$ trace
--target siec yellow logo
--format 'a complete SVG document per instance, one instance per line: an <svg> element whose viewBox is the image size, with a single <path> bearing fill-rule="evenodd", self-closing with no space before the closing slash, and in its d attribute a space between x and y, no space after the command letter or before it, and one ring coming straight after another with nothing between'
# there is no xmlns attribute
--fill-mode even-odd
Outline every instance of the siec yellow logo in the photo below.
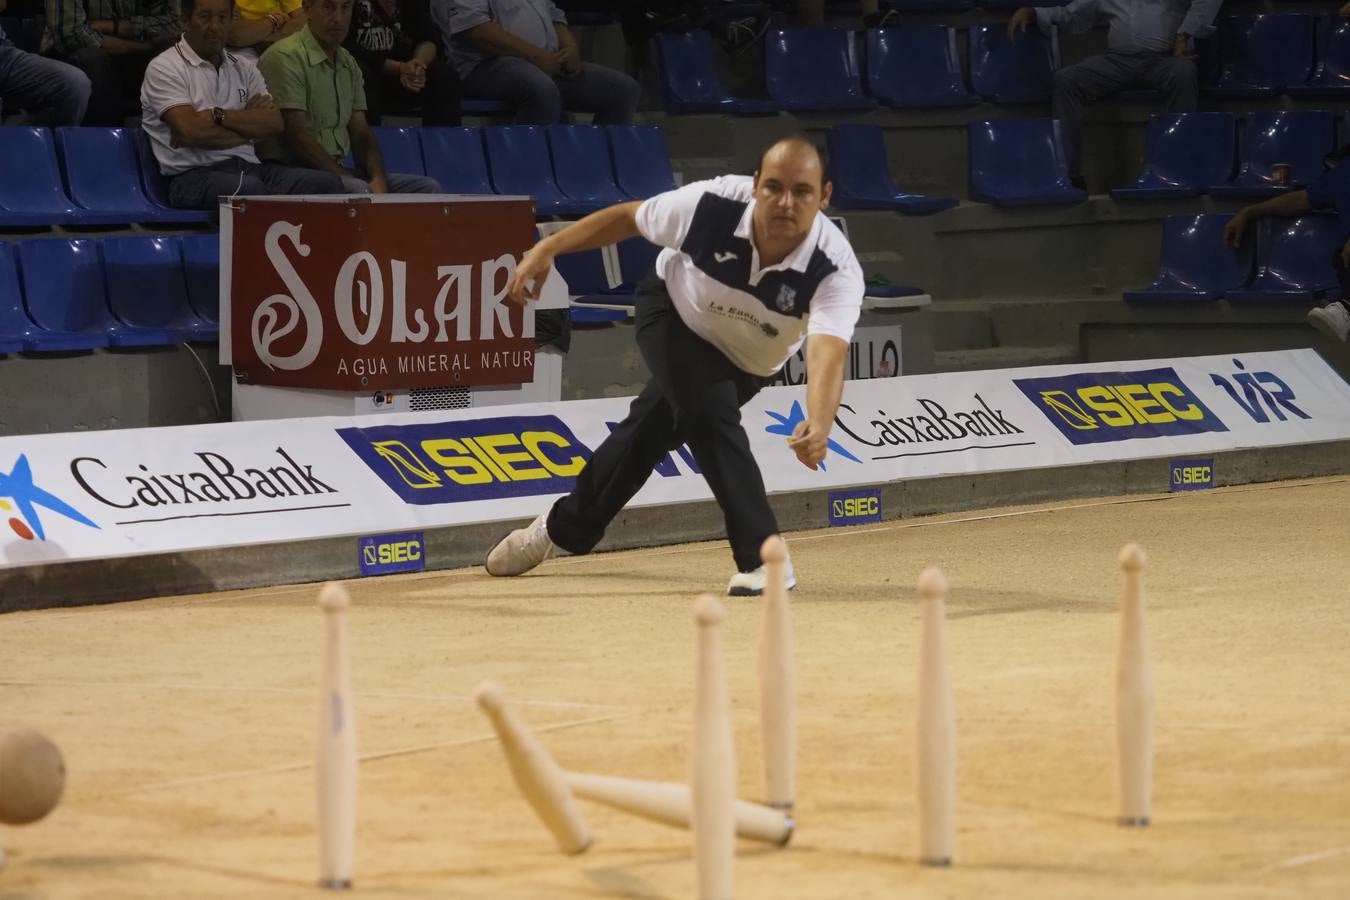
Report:
<svg viewBox="0 0 1350 900"><path fill-rule="evenodd" d="M414 540L390 542L375 545L366 545L363 549L364 560L367 565L384 565L396 563L418 562L422 557L422 550L420 541Z"/></svg>
<svg viewBox="0 0 1350 900"><path fill-rule="evenodd" d="M585 465L585 457L556 452L573 446L567 437L552 431L524 431L455 438L429 438L418 443L415 450L399 439L373 442L374 450L390 464L409 487L416 489L434 489L444 487L447 481L457 485L468 486L575 476Z"/></svg>
<svg viewBox="0 0 1350 900"><path fill-rule="evenodd" d="M1213 474L1212 467L1203 465L1177 466L1172 469L1172 480L1174 485L1207 485L1213 483Z"/></svg>
<svg viewBox="0 0 1350 900"><path fill-rule="evenodd" d="M835 518L870 516L875 516L879 514L879 498L875 496L866 497L839 498L832 501L832 510Z"/></svg>
<svg viewBox="0 0 1350 900"><path fill-rule="evenodd" d="M1068 426L1077 430L1092 430L1103 426L1117 428L1148 424L1164 424L1182 421L1200 421L1206 419L1206 410L1191 401L1189 392L1172 382L1154 382L1145 384L1095 385L1080 388L1071 393L1064 390L1041 391L1040 397L1045 406L1059 415Z"/></svg>

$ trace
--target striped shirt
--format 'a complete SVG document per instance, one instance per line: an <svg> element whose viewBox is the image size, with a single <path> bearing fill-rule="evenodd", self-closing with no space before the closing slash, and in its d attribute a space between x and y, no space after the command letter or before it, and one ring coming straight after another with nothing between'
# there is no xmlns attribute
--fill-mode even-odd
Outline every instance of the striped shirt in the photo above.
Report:
<svg viewBox="0 0 1350 900"><path fill-rule="evenodd" d="M122 29L122 37L148 44L171 43L167 38L176 37L181 31L178 0L45 0L46 24L42 45L43 53L51 52L59 56L68 56L83 48L102 46L103 38L90 23L97 20L119 20L130 24Z"/></svg>
<svg viewBox="0 0 1350 900"><path fill-rule="evenodd" d="M780 264L760 268L758 252L750 237L754 207L753 180L747 176L725 176L691 184L646 200L637 211L637 225L644 238L664 248L656 262L656 273L664 280L676 310L690 329L720 350L744 372L767 377L775 374L797 350L808 334L826 334L849 342L861 310L865 279L848 240L823 212L818 212L809 234Z"/></svg>

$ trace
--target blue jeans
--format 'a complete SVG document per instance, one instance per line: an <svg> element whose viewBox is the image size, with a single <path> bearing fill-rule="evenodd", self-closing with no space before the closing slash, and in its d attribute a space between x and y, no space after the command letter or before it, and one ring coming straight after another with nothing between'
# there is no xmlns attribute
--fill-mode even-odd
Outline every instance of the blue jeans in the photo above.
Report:
<svg viewBox="0 0 1350 900"><path fill-rule="evenodd" d="M581 73L573 77L551 77L530 62L516 57L498 57L478 63L462 81L463 97L505 102L515 110L514 123L546 125L560 122L565 109L594 113L594 123L599 125L631 123L640 98L640 87L634 79L616 70L584 62Z"/></svg>
<svg viewBox="0 0 1350 900"><path fill-rule="evenodd" d="M84 117L91 92L90 80L80 69L64 63L20 50L0 37L0 109L6 105L26 110L36 125L50 127L78 125Z"/></svg>
<svg viewBox="0 0 1350 900"><path fill-rule="evenodd" d="M230 159L208 166L201 167L170 177L168 192L170 206L182 209L216 210L220 196L230 196L301 194L333 194L346 192L342 178L326 172L271 163L250 163L240 159Z"/></svg>
<svg viewBox="0 0 1350 900"><path fill-rule="evenodd" d="M406 174L385 173L390 193L411 193L440 194L445 192L436 180L426 176ZM353 194L370 194L370 186L362 171L357 171L344 176L340 179L343 184L343 192Z"/></svg>

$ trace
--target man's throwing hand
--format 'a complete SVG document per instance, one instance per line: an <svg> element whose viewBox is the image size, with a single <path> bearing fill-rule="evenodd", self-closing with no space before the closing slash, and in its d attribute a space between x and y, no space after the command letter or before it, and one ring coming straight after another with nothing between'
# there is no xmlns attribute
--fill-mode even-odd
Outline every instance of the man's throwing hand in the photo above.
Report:
<svg viewBox="0 0 1350 900"><path fill-rule="evenodd" d="M788 441L789 446L803 465L815 471L825 459L827 454L829 436L828 431L816 428L807 420L798 423Z"/></svg>
<svg viewBox="0 0 1350 900"><path fill-rule="evenodd" d="M552 267L553 255L542 248L542 244L536 244L523 256L512 277L507 294L508 301L519 306L524 306L527 300L536 300Z"/></svg>

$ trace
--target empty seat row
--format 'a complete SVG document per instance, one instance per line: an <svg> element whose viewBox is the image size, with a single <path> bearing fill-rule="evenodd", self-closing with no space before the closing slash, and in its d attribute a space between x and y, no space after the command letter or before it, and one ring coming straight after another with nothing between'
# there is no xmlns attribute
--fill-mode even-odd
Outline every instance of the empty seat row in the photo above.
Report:
<svg viewBox="0 0 1350 900"><path fill-rule="evenodd" d="M1224 244L1224 229L1233 217L1227 214L1171 215L1164 222L1159 273L1152 287L1123 294L1126 302L1160 304L1209 303L1223 298L1232 303L1309 303L1341 297L1341 290L1331 259L1344 240L1336 217L1312 214L1295 219L1266 218L1255 225L1236 249Z"/></svg>
<svg viewBox="0 0 1350 900"><path fill-rule="evenodd" d="M432 176L448 193L520 195L534 196L539 215L580 215L627 200L644 199L676 187L664 133L660 126L640 125L610 126L556 125L473 128L406 128L384 127L373 129L388 171Z"/></svg>
<svg viewBox="0 0 1350 900"><path fill-rule="evenodd" d="M938 25L914 25L866 31L866 79L855 33L839 29L788 29L769 32L765 41L765 77L769 99L735 98L726 90L717 73L711 37L704 31L657 35L656 42L663 103L667 114L724 112L737 115L766 115L781 111L830 111L871 108L879 101L898 108L968 106L987 100L1003 103L1038 102L1047 99L1051 76L1057 64L1056 43L1034 31L1009 42L1004 24L970 25L970 62L972 91L968 89L958 53L955 29Z"/></svg>
<svg viewBox="0 0 1350 900"><path fill-rule="evenodd" d="M1251 112L1241 117L1221 112L1151 115L1146 131L1144 167L1134 187L1112 190L1112 197L1123 200L1171 199L1204 195L1253 198L1277 194L1286 190L1305 188L1322 173L1325 155L1335 147L1333 115L1324 111ZM1277 166L1289 167L1283 175L1277 173Z"/></svg>
<svg viewBox="0 0 1350 900"><path fill-rule="evenodd" d="M1201 89L1214 96L1239 98L1269 96L1284 93L1295 95L1343 95L1350 91L1350 19L1339 16L1315 16L1292 14L1261 14L1223 17L1217 21L1217 37L1201 43Z"/></svg>
<svg viewBox="0 0 1350 900"><path fill-rule="evenodd" d="M621 200L645 198L675 186L664 134L658 126L514 126L499 128L376 129L389 171L433 175L452 193L535 195L541 215L584 213ZM210 222L210 213L169 208L166 179L161 175L144 132L139 129L0 127L0 227L81 226Z"/></svg>
<svg viewBox="0 0 1350 900"><path fill-rule="evenodd" d="M135 223L203 223L209 220L207 213L169 209L167 191L143 132L138 129L104 128L68 128L0 127L0 220L0 226L87 225L109 225Z"/></svg>
<svg viewBox="0 0 1350 900"><path fill-rule="evenodd" d="M87 350L99 348L156 346L217 339L219 259L217 234L176 237L121 237L98 239L39 239L0 244L0 353Z"/></svg>
<svg viewBox="0 0 1350 900"><path fill-rule="evenodd" d="M769 99L735 98L718 77L712 41L706 31L657 35L656 43L663 101L667 114L721 112L740 115L763 115L783 111L829 111L869 108L879 102L898 108L967 106L986 101L1003 104L1046 103L1060 61L1056 37L1031 29L1010 40L1003 22L968 26L969 80L962 66L955 28L920 24L867 30L864 55L859 51L859 34L842 29L814 28L769 31L765 39L765 79ZM1279 94L1334 95L1350 92L1350 18L1277 14L1236 16L1220 19L1216 38L1200 42L1203 89L1216 96L1249 97Z"/></svg>

